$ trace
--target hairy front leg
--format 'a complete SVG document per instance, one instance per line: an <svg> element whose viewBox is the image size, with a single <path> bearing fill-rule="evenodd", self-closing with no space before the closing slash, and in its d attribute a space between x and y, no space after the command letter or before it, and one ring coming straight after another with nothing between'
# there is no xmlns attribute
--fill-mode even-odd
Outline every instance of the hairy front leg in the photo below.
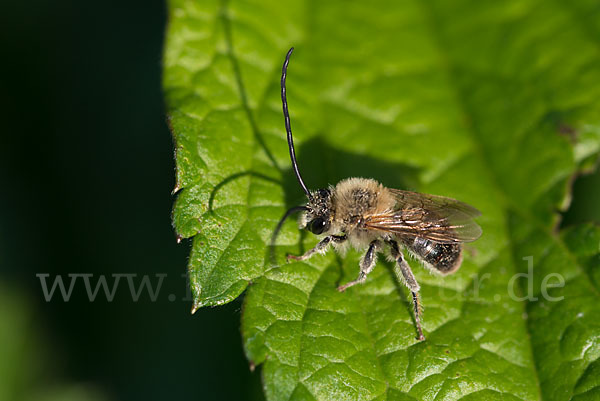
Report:
<svg viewBox="0 0 600 401"><path fill-rule="evenodd" d="M380 244L379 240L375 240L371 242L367 251L360 263L360 270L358 278L346 284L340 286L336 289L341 292L345 291L348 288L357 284L362 283L366 280L367 276L373 269L376 263L376 251Z"/></svg>
<svg viewBox="0 0 600 401"><path fill-rule="evenodd" d="M304 254L300 256L297 256L289 254L287 256L287 260L294 259L292 260L302 261L308 259L318 253L324 253L332 242L338 243L342 243L347 239L347 235L335 236L337 235L332 235L324 238L313 248L308 251Z"/></svg>
<svg viewBox="0 0 600 401"><path fill-rule="evenodd" d="M399 269L403 279L404 284L406 285L411 292L413 304L414 315L418 333L418 340L425 340L421 325L421 319L422 311L420 303L419 293L420 287L409 266L399 249L398 244L394 241L390 241L391 253L392 257L396 260Z"/></svg>

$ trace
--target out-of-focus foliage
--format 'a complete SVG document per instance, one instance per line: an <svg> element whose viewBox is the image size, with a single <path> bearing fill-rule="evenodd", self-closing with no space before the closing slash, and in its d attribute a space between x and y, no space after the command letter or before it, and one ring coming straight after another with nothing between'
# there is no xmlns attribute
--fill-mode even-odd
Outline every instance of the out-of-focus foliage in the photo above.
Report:
<svg viewBox="0 0 600 401"><path fill-rule="evenodd" d="M567 206L569 180L579 170L592 164L600 146L600 5L592 1L552 2L534 0L491 3L472 0L360 2L171 1L164 81L170 122L175 139L178 195L172 218L181 238L194 238L189 268L196 308L229 302L248 288L242 321L242 332L248 359L262 365L267 399L390 399L547 400L592 399L599 393L600 320L599 287L594 273L598 267L598 229L587 226L556 234L557 211ZM285 225L274 246L269 246L272 231L286 208L302 202L302 193L290 171L279 96L279 74L285 52L293 44L296 48L288 75L288 94L301 171L312 189L355 175L377 178L386 185L459 198L481 209L484 237L468 247L461 271L447 278L434 277L412 262L423 291L425 342L417 342L406 291L398 284L388 263L381 261L366 283L341 294L334 288L357 275L358 252L339 257L332 253L301 263L285 264L285 253L300 253L316 243L313 235L302 235L292 222Z"/></svg>
<svg viewBox="0 0 600 401"><path fill-rule="evenodd" d="M0 400L57 401L103 401L108 399L101 390L91 385L81 384L61 383L53 369L53 351L44 345L48 342L40 331L33 313L24 295L16 288L8 288L4 283L0 283L0 341L3 352L0 361Z"/></svg>

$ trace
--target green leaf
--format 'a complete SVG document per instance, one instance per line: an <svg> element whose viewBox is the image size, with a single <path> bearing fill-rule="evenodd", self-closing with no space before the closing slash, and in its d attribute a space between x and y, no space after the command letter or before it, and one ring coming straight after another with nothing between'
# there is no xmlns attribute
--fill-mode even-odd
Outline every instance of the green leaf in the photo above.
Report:
<svg viewBox="0 0 600 401"><path fill-rule="evenodd" d="M582 226L557 234L558 210L567 207L572 176L597 158L600 147L600 6L594 1L549 2L520 0L493 3L465 0L348 2L206 1L170 1L170 21L166 45L164 84L170 121L176 145L177 183L173 221L180 238L194 238L189 267L195 308L229 302L246 290L241 330L248 360L262 367L266 399L323 400L361 399L420 400L591 400L600 397L600 264L598 227ZM393 275L393 266L381 258L365 284L339 294L335 286L357 277L359 252L319 255L303 263L285 263L285 253L300 254L318 241L288 220L271 248L271 234L286 209L305 201L290 168L279 95L280 70L286 50L296 46L288 74L288 96L300 169L309 187L320 188L351 176L373 177L385 185L458 198L481 209L482 238L466 247L464 264L457 273L444 278L431 275L412 260L411 265L421 285L426 341L418 343L407 292Z"/></svg>

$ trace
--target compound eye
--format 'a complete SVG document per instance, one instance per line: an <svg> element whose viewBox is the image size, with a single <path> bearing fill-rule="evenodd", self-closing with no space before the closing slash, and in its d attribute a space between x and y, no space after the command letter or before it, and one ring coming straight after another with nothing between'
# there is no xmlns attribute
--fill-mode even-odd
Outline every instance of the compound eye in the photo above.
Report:
<svg viewBox="0 0 600 401"><path fill-rule="evenodd" d="M330 191L327 189L319 189L318 192L320 196L321 197L325 198L329 196L330 195Z"/></svg>
<svg viewBox="0 0 600 401"><path fill-rule="evenodd" d="M316 218L309 223L308 230L317 235L323 233L324 230L325 232L326 225L327 225L325 220L321 218Z"/></svg>

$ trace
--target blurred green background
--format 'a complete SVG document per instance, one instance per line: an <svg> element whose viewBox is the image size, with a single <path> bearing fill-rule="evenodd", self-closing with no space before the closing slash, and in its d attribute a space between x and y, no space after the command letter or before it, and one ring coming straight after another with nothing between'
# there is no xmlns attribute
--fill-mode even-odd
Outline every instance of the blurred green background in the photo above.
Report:
<svg viewBox="0 0 600 401"><path fill-rule="evenodd" d="M186 300L185 272L189 243L176 244L170 220L174 168L171 136L166 124L161 89L161 60L167 14L165 4L159 1L38 1L4 4L0 17L2 64L0 99L3 116L0 153L0 400L95 400L194 399L200 400L257 399L261 397L259 372L251 373L243 353L239 331L240 301L219 308L203 309L190 316L191 301ZM145 293L134 303L124 281L112 303L102 298L90 303L82 284L76 285L70 302L44 300L37 273L61 274L78 273L104 274L129 273L144 275L167 274L155 303ZM593 220L600 223L600 173L576 179L573 202L562 225Z"/></svg>

